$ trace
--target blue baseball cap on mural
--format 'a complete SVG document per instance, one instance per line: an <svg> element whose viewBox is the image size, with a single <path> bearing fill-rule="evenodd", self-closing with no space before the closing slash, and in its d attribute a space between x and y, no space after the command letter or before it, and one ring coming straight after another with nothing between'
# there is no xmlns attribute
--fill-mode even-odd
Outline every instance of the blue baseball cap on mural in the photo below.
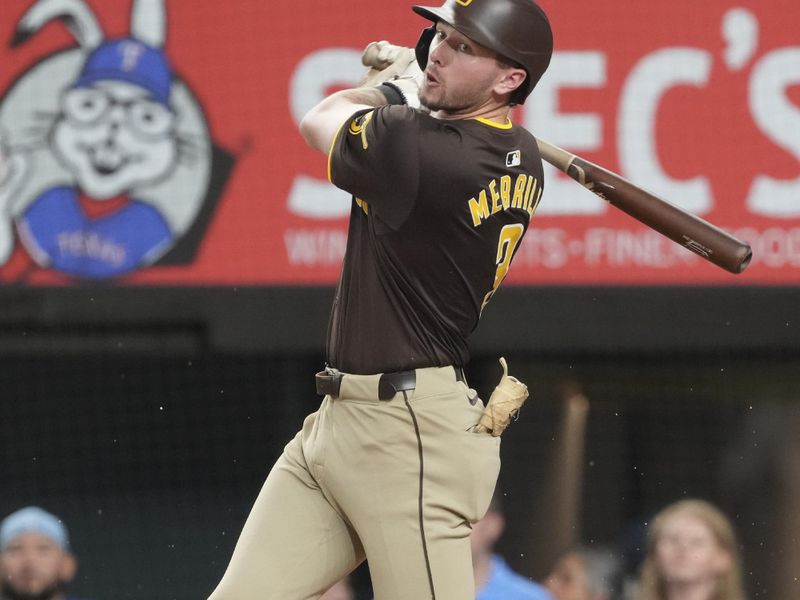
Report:
<svg viewBox="0 0 800 600"><path fill-rule="evenodd" d="M103 43L89 55L76 82L74 87L84 87L101 80L123 81L137 85L147 90L153 99L168 107L173 74L170 66L163 52L134 38L120 38Z"/></svg>
<svg viewBox="0 0 800 600"><path fill-rule="evenodd" d="M69 549L69 539L66 527L56 516L38 507L30 506L21 509L7 516L0 524L0 551L5 549L12 541L21 535L28 533L35 533L43 535L49 538L61 548L65 550Z"/></svg>

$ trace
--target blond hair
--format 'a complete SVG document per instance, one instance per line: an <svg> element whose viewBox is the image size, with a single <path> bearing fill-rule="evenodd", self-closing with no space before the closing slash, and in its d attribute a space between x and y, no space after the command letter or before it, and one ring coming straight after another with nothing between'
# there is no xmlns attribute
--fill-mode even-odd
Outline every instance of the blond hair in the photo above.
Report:
<svg viewBox="0 0 800 600"><path fill-rule="evenodd" d="M695 499L685 499L669 505L657 514L648 528L647 545L647 552L641 568L639 587L636 600L666 600L666 582L655 561L655 548L660 539L664 524L669 517L678 513L689 514L700 520L708 527L720 549L727 553L730 559L730 567L717 578L715 589L708 600L745 600L741 577L741 567L735 532L729 519L716 507L707 501Z"/></svg>

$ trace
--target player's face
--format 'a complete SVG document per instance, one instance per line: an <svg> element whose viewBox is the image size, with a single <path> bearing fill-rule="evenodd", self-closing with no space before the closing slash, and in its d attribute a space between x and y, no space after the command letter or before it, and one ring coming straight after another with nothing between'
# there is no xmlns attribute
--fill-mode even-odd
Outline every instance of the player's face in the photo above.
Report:
<svg viewBox="0 0 800 600"><path fill-rule="evenodd" d="M0 574L2 574L2 588L14 592L16 596L26 596L48 598L60 590L63 582L68 578L70 556L49 538L37 533L25 533L13 539L0 554Z"/></svg>
<svg viewBox="0 0 800 600"><path fill-rule="evenodd" d="M719 545L709 527L699 518L691 514L679 512L669 516L663 524L655 548L655 559L663 578L668 582L687 584L712 581L723 573L729 563L727 554Z"/></svg>
<svg viewBox="0 0 800 600"><path fill-rule="evenodd" d="M478 44L445 23L439 22L436 26L436 34L430 46L428 62L419 95L421 102L432 111L442 111L455 115L466 113L491 103L496 86L507 73L509 69L498 62L496 53Z"/></svg>
<svg viewBox="0 0 800 600"><path fill-rule="evenodd" d="M590 600L591 596L588 587L584 565L581 557L575 554L568 554L559 561L545 580L544 584L552 594L555 600Z"/></svg>

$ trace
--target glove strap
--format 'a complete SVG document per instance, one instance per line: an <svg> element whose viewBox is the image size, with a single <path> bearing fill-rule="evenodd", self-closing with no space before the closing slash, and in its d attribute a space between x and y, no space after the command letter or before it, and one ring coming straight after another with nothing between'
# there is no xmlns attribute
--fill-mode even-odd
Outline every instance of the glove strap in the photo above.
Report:
<svg viewBox="0 0 800 600"><path fill-rule="evenodd" d="M389 105L390 104L400 104L404 105L408 103L404 95L398 86L388 82L385 82L377 86L377 87L386 98Z"/></svg>

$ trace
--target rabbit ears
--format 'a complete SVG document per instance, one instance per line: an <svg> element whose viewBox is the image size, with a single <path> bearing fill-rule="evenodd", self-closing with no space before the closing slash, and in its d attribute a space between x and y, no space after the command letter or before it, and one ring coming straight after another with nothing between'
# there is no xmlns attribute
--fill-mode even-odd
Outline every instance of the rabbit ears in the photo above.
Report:
<svg viewBox="0 0 800 600"><path fill-rule="evenodd" d="M84 0L38 0L20 19L11 42L12 47L20 45L30 38L46 24L53 20L61 20L75 38L80 46L87 50L96 49L104 40L104 34L92 10ZM131 17L131 36L145 44L154 48L162 48L166 40L166 15L164 0L134 0Z"/></svg>

